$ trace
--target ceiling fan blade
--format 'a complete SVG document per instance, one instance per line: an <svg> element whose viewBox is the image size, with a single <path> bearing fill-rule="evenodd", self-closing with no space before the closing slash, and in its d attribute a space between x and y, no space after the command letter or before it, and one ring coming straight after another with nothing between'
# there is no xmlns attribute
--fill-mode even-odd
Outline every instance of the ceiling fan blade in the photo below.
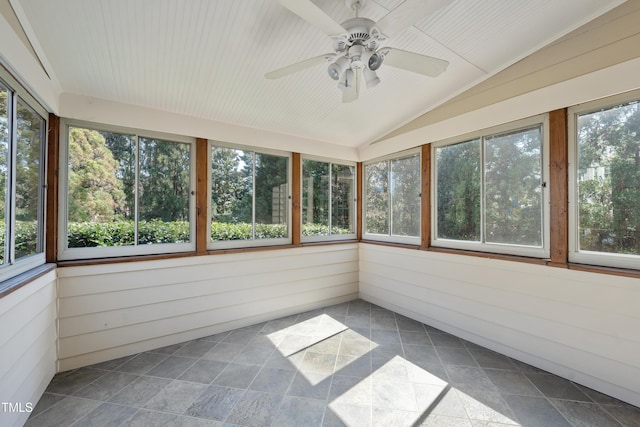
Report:
<svg viewBox="0 0 640 427"><path fill-rule="evenodd" d="M359 96L362 72L361 68L354 71L354 81L351 87L343 92L342 101L344 103L349 103L357 100Z"/></svg>
<svg viewBox="0 0 640 427"><path fill-rule="evenodd" d="M307 59L303 61L289 65L279 69L269 72L265 74L265 78L270 79L277 79L289 75L320 64L327 62L336 56L335 54L331 53Z"/></svg>
<svg viewBox="0 0 640 427"><path fill-rule="evenodd" d="M384 64L432 77L436 77L445 71L449 65L448 61L424 55L395 48L384 48Z"/></svg>
<svg viewBox="0 0 640 427"><path fill-rule="evenodd" d="M445 5L450 3L452 0L405 0L400 6L391 11L376 23L381 32L388 37L392 37L399 32L413 25L420 20L434 13Z"/></svg>
<svg viewBox="0 0 640 427"><path fill-rule="evenodd" d="M310 0L278 0L280 4L323 32L328 35L338 35L344 33L345 29L317 6Z"/></svg>

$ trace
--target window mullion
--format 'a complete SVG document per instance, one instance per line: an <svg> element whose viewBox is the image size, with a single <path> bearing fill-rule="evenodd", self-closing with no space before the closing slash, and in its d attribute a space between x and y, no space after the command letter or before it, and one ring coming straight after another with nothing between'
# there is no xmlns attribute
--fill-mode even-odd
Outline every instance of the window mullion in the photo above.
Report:
<svg viewBox="0 0 640 427"><path fill-rule="evenodd" d="M333 235L332 230L332 190L333 183L332 168L333 164L329 162L329 166L328 199L328 218L329 236Z"/></svg>
<svg viewBox="0 0 640 427"><path fill-rule="evenodd" d="M392 210L393 203L392 180L392 161L387 159L387 190L389 195L388 212L389 223L388 226L388 235L391 236L393 235L393 208Z"/></svg>
<svg viewBox="0 0 640 427"><path fill-rule="evenodd" d="M256 240L256 235L255 231L256 225L256 168L256 163L257 157L255 152L252 152L252 199L252 240Z"/></svg>
<svg viewBox="0 0 640 427"><path fill-rule="evenodd" d="M486 198L486 187L485 164L485 154L486 146L485 139L483 136L480 140L481 147L480 148L480 168L481 182L480 189L481 193L480 202L480 219L481 223L480 232L480 243L486 243L486 214L485 209L487 205L485 198Z"/></svg>
<svg viewBox="0 0 640 427"><path fill-rule="evenodd" d="M139 242L138 240L139 236L139 183L140 157L139 153L140 151L139 136L135 135L134 139L136 148L134 151L135 172L134 181L135 188L134 189L134 246L138 246Z"/></svg>

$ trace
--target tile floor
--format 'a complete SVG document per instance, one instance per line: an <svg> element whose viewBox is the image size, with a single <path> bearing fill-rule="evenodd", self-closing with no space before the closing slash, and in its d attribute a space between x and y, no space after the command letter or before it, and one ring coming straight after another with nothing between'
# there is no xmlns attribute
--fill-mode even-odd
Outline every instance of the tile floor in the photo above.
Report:
<svg viewBox="0 0 640 427"><path fill-rule="evenodd" d="M255 426L293 427L314 426L398 426L471 427L640 426L640 409L364 301L356 300L235 330L62 373L55 376L27 422L26 426Z"/></svg>

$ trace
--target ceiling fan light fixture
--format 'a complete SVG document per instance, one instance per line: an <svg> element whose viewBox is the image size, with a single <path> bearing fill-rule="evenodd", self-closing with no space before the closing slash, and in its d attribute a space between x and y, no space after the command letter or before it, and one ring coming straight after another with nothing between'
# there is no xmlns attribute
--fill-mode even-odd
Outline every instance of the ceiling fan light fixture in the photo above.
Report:
<svg viewBox="0 0 640 427"><path fill-rule="evenodd" d="M368 62L368 66L369 70L374 71L378 70L382 64L383 63L384 55L380 53L377 52L372 54L369 58Z"/></svg>
<svg viewBox="0 0 640 427"><path fill-rule="evenodd" d="M377 75L376 72L371 70L367 68L363 68L363 73L367 89L372 88L376 86L380 83L380 79Z"/></svg>
<svg viewBox="0 0 640 427"><path fill-rule="evenodd" d="M349 59L344 56L342 56L339 58L326 69L330 77L334 80L339 80L345 71L349 67L350 63Z"/></svg>
<svg viewBox="0 0 640 427"><path fill-rule="evenodd" d="M376 72L383 64L430 77L436 77L447 69L448 61L392 47L382 46L392 35L412 26L425 14L432 14L452 0L401 0L400 4L376 22L371 19L359 16L360 11L368 0L342 0L349 10L355 11L355 17L339 23L317 6L313 0L276 0L283 6L329 36L333 43L333 52L312 58L266 73L264 78L277 79L301 71L326 61L330 64L327 68L328 75L337 82L337 86L343 91L342 102L352 102L358 99L363 79L368 89L376 86L381 82Z"/></svg>

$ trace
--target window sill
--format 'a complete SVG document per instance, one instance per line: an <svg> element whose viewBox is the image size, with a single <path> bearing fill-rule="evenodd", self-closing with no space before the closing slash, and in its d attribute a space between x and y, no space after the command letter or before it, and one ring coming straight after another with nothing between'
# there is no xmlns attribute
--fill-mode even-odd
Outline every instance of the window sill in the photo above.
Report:
<svg viewBox="0 0 640 427"><path fill-rule="evenodd" d="M48 264L44 264L27 271L16 276L6 280L0 284L0 299L8 295L53 270L56 268L56 264L50 263Z"/></svg>
<svg viewBox="0 0 640 427"><path fill-rule="evenodd" d="M107 258L97 258L73 260L62 261L58 261L58 267L65 267L108 264L144 261L159 260L190 257L195 256L195 252L182 253L161 254L155 255L137 255L117 257Z"/></svg>
<svg viewBox="0 0 640 427"><path fill-rule="evenodd" d="M471 256L491 259L521 262L532 264L545 265L549 264L549 259L541 258L537 258L518 255L511 255L494 253L468 250L437 247L430 246L425 250L433 252Z"/></svg>
<svg viewBox="0 0 640 427"><path fill-rule="evenodd" d="M303 247L351 244L359 242L355 238L348 240L325 241L319 242L307 242L295 245L294 244L246 247L240 248L210 249L201 253L190 252L186 253L179 253L155 255L139 255L122 257L104 258L98 258L77 260L59 261L57 267L69 267L110 264L130 262L150 261L192 257L197 256L217 255L238 253L259 252L288 249Z"/></svg>
<svg viewBox="0 0 640 427"><path fill-rule="evenodd" d="M375 240L363 239L362 238L361 243L363 243L382 246L395 247L399 248L419 250L420 246L418 245L402 243L391 242Z"/></svg>
<svg viewBox="0 0 640 427"><path fill-rule="evenodd" d="M583 264L567 263L566 268L573 270L595 273L603 274L620 276L634 278L640 278L640 270L627 269L615 267L609 267L590 265Z"/></svg>

